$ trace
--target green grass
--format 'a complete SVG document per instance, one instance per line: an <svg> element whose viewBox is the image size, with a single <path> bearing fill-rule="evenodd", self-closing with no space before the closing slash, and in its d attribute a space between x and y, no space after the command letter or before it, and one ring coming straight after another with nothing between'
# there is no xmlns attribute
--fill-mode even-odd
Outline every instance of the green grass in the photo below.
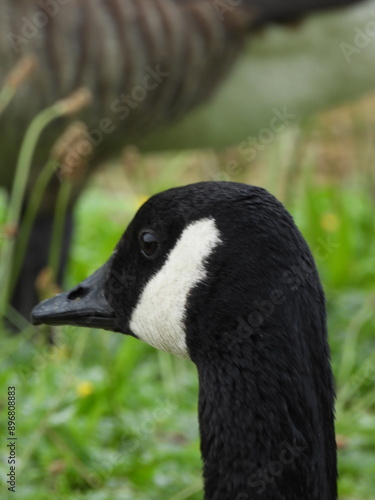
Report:
<svg viewBox="0 0 375 500"><path fill-rule="evenodd" d="M107 332L66 327L56 330L56 346L47 346L44 337L31 328L16 336L1 332L0 421L2 439L0 450L0 475L3 482L6 469L6 409L7 385L17 387L17 493L9 498L35 499L136 500L197 500L202 498L201 467L196 409L197 403L197 372L191 363L159 352L133 339ZM343 446L339 452L340 500L373 500L375 488L375 233L374 198L359 174L353 183L341 184L330 182L318 185L306 175L296 178L295 196L287 205L314 252L326 292L333 366L337 381L337 433ZM71 286L83 279L108 258L115 244L137 208L138 198L191 179L185 155L166 159L163 165L164 177L156 175L151 179L131 179L133 188L114 192L94 184L82 197L77 210L77 227L66 286ZM243 175L232 180L251 180L252 171L245 168ZM212 179L212 172L199 172L196 180ZM271 184L265 186L277 193Z"/></svg>

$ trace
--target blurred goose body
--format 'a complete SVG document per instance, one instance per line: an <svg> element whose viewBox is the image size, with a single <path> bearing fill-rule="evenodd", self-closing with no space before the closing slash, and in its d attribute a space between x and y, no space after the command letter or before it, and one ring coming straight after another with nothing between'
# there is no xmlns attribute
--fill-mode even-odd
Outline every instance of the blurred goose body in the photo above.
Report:
<svg viewBox="0 0 375 500"><path fill-rule="evenodd" d="M78 0L56 5L56 11L42 10L43 2L24 0L0 0L0 88L6 75L24 53L34 53L39 59L39 68L20 90L8 111L0 120L5 125L0 158L7 164L12 164L27 126L38 111L65 97L83 85L93 92L94 102L81 116L92 132L92 142L97 148L98 158L105 157L127 144L139 143L144 151L204 147L221 147L238 142L268 124L274 108L281 110L285 108L298 120L314 111L358 96L373 89L374 77L372 67L371 23L375 24L375 1L355 2L344 0L292 2L280 7L279 2L258 0L239 2L237 7L219 8L220 2L187 0L98 0L91 4ZM53 138L62 130L60 124L45 145L40 161L47 155ZM314 14L313 10L328 9L352 3L357 4L325 13ZM286 22L301 19L294 25L267 26L273 22ZM187 113L201 103L205 103L192 113Z"/></svg>

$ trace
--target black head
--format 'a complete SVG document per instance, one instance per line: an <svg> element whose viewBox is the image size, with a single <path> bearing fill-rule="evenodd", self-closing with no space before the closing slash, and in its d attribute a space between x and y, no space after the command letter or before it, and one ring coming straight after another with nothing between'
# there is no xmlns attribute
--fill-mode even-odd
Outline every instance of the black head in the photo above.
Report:
<svg viewBox="0 0 375 500"><path fill-rule="evenodd" d="M142 206L125 232L108 262L92 276L70 291L43 302L34 309L32 315L32 323L67 324L97 327L136 336L156 347L198 361L200 356L205 359L215 352L227 355L259 341L265 329L292 321L304 321L301 314L317 300L324 321L324 301L313 260L306 244L285 208L271 195L262 188L235 183L206 182L168 190L152 197ZM279 332L273 342L282 342L284 333Z"/></svg>

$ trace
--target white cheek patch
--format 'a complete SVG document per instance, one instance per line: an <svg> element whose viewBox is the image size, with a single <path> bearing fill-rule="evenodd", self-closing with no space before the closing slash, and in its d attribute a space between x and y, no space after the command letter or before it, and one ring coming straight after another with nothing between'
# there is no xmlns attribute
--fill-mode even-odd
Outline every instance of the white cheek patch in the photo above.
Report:
<svg viewBox="0 0 375 500"><path fill-rule="evenodd" d="M213 219L206 218L195 222L186 227L161 269L152 277L143 290L139 300L130 320L130 328L139 339L158 349L169 352L181 357L190 358L186 343L184 322L188 295L193 288L206 277L205 261L220 242L220 234Z"/></svg>

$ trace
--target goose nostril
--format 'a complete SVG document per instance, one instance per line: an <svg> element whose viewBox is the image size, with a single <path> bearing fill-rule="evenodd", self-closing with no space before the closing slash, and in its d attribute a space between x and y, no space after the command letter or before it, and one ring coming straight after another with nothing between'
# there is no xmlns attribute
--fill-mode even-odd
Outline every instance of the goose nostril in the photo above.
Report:
<svg viewBox="0 0 375 500"><path fill-rule="evenodd" d="M88 290L80 286L69 293L67 297L67 300L73 301L76 300L83 298L87 293Z"/></svg>

